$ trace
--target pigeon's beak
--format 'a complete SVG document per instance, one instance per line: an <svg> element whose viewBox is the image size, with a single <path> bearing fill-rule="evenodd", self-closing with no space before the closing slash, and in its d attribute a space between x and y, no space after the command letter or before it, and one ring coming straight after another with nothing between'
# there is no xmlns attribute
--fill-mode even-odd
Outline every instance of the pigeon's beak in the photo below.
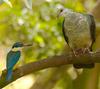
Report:
<svg viewBox="0 0 100 89"><path fill-rule="evenodd" d="M24 44L23 46L25 47L32 46L34 45L32 44Z"/></svg>

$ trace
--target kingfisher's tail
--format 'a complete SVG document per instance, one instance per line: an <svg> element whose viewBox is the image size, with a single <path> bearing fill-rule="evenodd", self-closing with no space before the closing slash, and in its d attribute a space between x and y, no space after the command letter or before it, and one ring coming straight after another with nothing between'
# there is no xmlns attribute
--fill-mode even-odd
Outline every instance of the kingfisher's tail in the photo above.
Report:
<svg viewBox="0 0 100 89"><path fill-rule="evenodd" d="M12 69L8 69L7 72L6 80L9 81L11 80L12 76Z"/></svg>

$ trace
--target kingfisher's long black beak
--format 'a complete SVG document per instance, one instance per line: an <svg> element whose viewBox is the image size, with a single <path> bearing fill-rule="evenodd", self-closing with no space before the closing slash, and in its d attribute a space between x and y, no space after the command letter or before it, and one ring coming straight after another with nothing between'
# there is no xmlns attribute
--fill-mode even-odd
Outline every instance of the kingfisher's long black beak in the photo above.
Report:
<svg viewBox="0 0 100 89"><path fill-rule="evenodd" d="M23 47L33 46L33 44L24 44Z"/></svg>

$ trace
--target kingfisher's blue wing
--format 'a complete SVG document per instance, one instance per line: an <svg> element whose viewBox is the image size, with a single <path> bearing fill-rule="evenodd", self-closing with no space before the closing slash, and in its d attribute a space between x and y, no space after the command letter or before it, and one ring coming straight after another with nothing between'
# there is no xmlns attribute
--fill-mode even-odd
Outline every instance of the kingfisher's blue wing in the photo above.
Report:
<svg viewBox="0 0 100 89"><path fill-rule="evenodd" d="M20 51L15 52L11 51L7 54L7 61L6 65L7 69L7 73L6 80L9 81L12 77L12 73L14 65L16 64L20 57Z"/></svg>
<svg viewBox="0 0 100 89"><path fill-rule="evenodd" d="M7 61L6 65L7 69L12 69L19 59L20 57L20 51L15 52L11 51L10 51L7 56Z"/></svg>

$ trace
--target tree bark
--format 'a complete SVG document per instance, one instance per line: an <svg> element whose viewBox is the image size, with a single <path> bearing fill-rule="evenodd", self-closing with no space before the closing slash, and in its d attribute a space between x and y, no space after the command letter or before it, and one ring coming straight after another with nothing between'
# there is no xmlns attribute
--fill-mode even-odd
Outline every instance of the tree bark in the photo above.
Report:
<svg viewBox="0 0 100 89"><path fill-rule="evenodd" d="M31 73L34 72L44 69L54 67L56 67L69 64L82 63L86 63L84 64L91 63L100 63L100 52L95 52L97 53L85 54L78 57L75 57L75 56L71 54L63 55L55 56L40 60L41 61L33 62L29 63L14 70L13 71L13 76L12 80L8 82L5 80L6 76L6 70L3 71L0 79L0 88L2 88L12 82L21 77Z"/></svg>

